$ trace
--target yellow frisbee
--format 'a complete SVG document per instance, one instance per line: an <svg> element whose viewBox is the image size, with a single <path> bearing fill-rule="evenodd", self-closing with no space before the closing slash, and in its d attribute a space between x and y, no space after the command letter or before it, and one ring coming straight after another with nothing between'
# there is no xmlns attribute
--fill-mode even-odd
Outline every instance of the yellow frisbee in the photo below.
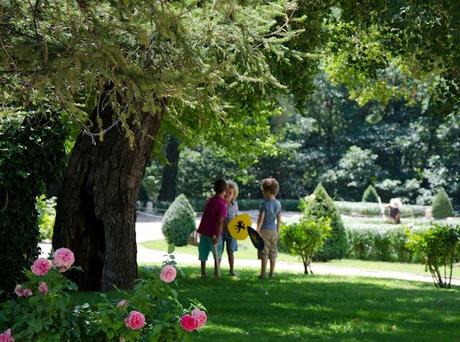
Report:
<svg viewBox="0 0 460 342"><path fill-rule="evenodd" d="M241 214L232 219L228 224L228 229L231 236L237 240L243 240L247 238L248 236L248 231L247 227L250 227L252 222L251 223L251 218L249 214Z"/></svg>

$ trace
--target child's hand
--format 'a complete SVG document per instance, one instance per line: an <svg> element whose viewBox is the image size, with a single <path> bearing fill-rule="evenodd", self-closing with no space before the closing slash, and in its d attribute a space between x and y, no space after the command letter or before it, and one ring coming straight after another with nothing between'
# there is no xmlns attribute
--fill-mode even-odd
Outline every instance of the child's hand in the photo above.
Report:
<svg viewBox="0 0 460 342"><path fill-rule="evenodd" d="M213 245L217 245L218 243L218 237L214 235L212 238Z"/></svg>

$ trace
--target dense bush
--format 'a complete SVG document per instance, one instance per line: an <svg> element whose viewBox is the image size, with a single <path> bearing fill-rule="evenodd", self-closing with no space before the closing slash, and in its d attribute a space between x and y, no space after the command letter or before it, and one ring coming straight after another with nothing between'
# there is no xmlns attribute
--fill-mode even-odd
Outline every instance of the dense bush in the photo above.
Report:
<svg viewBox="0 0 460 342"><path fill-rule="evenodd" d="M93 306L86 304L76 306L73 302L71 293L77 290L76 285L65 277L62 272L72 268L74 257L70 250L64 248L55 252L53 260L37 259L29 271L25 272L27 281L16 287L15 292L18 298L0 304L0 331L9 331L16 341L34 341L38 342L59 341L67 342L132 341L181 341L189 338L188 332L198 330L206 323L206 313L198 308L185 309L178 300L175 263L171 254L173 249L169 250L168 258L161 267L155 267L150 269L146 278L139 280L132 291L119 293L124 299L117 303L108 299L105 295L101 295L100 303Z"/></svg>
<svg viewBox="0 0 460 342"><path fill-rule="evenodd" d="M315 254L315 258L324 261L332 259L340 259L344 257L348 250L348 243L344 226L339 213L332 199L330 198L322 184L320 183L311 196L307 197L303 205L304 215L309 218L318 220L323 217L329 219L332 229L330 237L326 241L323 247L319 252Z"/></svg>
<svg viewBox="0 0 460 342"><path fill-rule="evenodd" d="M453 264L460 259L460 226L442 225L435 224L427 230L423 232L413 232L409 237L408 247L412 250L422 255L426 267L430 272L434 281L435 286L442 288L450 288L452 275Z"/></svg>
<svg viewBox="0 0 460 342"><path fill-rule="evenodd" d="M454 216L453 209L451 202L447 194L443 188L440 188L435 197L433 201L432 208L432 214L435 219L441 219Z"/></svg>
<svg viewBox="0 0 460 342"><path fill-rule="evenodd" d="M40 234L37 222L36 197L46 192L46 185L55 182L62 170L65 156L64 141L66 134L63 124L47 114L28 112L0 116L0 210L1 214L0 225L0 259L4 265L9 266L0 268L0 289L8 293L21 278L21 271L35 259L38 254L38 245Z"/></svg>
<svg viewBox="0 0 460 342"><path fill-rule="evenodd" d="M56 208L56 197L52 197L48 199L42 194L41 196L37 197L36 205L36 209L38 212L38 222L40 234L40 240L51 240L52 238L53 231L56 213L55 206Z"/></svg>
<svg viewBox="0 0 460 342"><path fill-rule="evenodd" d="M345 215L360 216L380 216L382 208L379 203L362 202L358 202L336 201L335 204L340 213ZM401 217L423 217L428 206L410 205L404 204L401 209ZM389 212L389 208L384 209L386 215L388 216Z"/></svg>
<svg viewBox="0 0 460 342"><path fill-rule="evenodd" d="M187 245L187 240L190 234L196 229L195 220L196 215L185 195L181 194L175 200L169 207L163 218L162 225L162 231L168 243L177 246L183 246Z"/></svg>
<svg viewBox="0 0 460 342"><path fill-rule="evenodd" d="M283 226L280 233L280 239L290 254L300 256L304 266L304 274L312 273L311 266L311 262L314 254L322 248L326 239L330 236L331 228L329 218L324 218L314 219L304 216L299 222L289 225Z"/></svg>
<svg viewBox="0 0 460 342"><path fill-rule="evenodd" d="M380 203L379 197L375 188L373 185L369 185L364 192L362 196L362 202L373 202Z"/></svg>
<svg viewBox="0 0 460 342"><path fill-rule="evenodd" d="M415 261L414 253L408 248L406 244L408 240L407 236L408 228L400 225L386 224L355 224L346 226L347 236L348 234L350 248L348 253L348 257L354 259L366 260L387 261L410 262Z"/></svg>

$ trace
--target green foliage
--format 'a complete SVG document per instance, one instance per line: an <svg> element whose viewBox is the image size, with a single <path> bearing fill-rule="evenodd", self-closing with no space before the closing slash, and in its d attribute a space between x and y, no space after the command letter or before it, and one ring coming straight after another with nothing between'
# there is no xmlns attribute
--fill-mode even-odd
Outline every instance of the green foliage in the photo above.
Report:
<svg viewBox="0 0 460 342"><path fill-rule="evenodd" d="M39 342L58 341L94 342L101 341L179 341L186 340L190 337L179 325L180 318L186 313L190 313L193 308L202 306L197 301L192 301L193 305L187 311L179 301L177 282L167 283L161 280L160 275L162 268L167 265L175 266L173 249L168 251L168 259L159 267L149 268L148 277L138 280L133 290L128 292L118 291L116 297L123 297L126 302L118 303L111 300L104 294L99 294L98 304L92 305L86 303L79 305L75 305L72 299L71 293L77 291L76 285L55 268L51 269L45 276L36 276L30 271L25 271L27 281L22 284L22 288L32 290L32 296L13 299L0 304L0 331L11 329L13 337L18 341L35 341ZM125 320L133 309L140 312L145 316L145 324L140 330L131 330L125 325ZM39 292L39 286L41 282L46 282L48 293ZM77 272L82 270L78 267L73 267Z"/></svg>
<svg viewBox="0 0 460 342"><path fill-rule="evenodd" d="M299 222L289 225L283 226L280 232L280 238L281 242L287 249L290 254L301 256L300 257L304 265L304 274L312 273L311 266L311 262L314 254L322 248L326 239L330 236L331 229L329 218L322 217L318 219L314 219L304 216Z"/></svg>
<svg viewBox="0 0 460 342"><path fill-rule="evenodd" d="M321 218L329 218L332 229L330 237L326 241L321 251L315 254L315 258L324 261L344 258L348 250L348 242L344 226L339 213L332 199L330 198L322 184L320 183L311 196L307 197L304 203L304 216L312 219L313 220L318 220Z"/></svg>
<svg viewBox="0 0 460 342"><path fill-rule="evenodd" d="M21 278L21 270L30 264L38 254L38 244L40 237L37 219L36 198L46 191L46 185L54 182L62 170L62 165L65 156L64 143L66 132L61 123L50 114L39 113L31 111L0 116L0 209L1 213L0 228L0 259L8 266L0 269L0 289L10 293Z"/></svg>
<svg viewBox="0 0 460 342"><path fill-rule="evenodd" d="M48 199L44 195L40 195L42 196L37 197L36 205L36 209L38 213L38 223L40 234L40 240L51 240L52 238L55 219L56 213L55 206L56 208L56 197L52 197Z"/></svg>
<svg viewBox="0 0 460 342"><path fill-rule="evenodd" d="M346 226L347 233L350 248L348 253L348 257L354 259L366 260L387 261L410 262L418 260L418 257L406 246L408 228L404 227L387 224L368 224L366 225L358 224Z"/></svg>
<svg viewBox="0 0 460 342"><path fill-rule="evenodd" d="M181 194L175 200L169 207L163 218L162 225L162 231L168 243L177 246L183 246L187 245L187 240L189 236L196 228L195 219L196 215L185 195Z"/></svg>
<svg viewBox="0 0 460 342"><path fill-rule="evenodd" d="M435 286L442 288L450 288L451 284L452 272L453 264L460 259L460 226L442 225L436 224L424 232L417 232L409 235L408 247L415 252L419 253L423 258L426 267L432 275Z"/></svg>
<svg viewBox="0 0 460 342"><path fill-rule="evenodd" d="M440 189L439 189L433 201L432 208L432 214L435 219L441 219L449 217L454 216L453 208L450 200L447 194L443 188L442 188Z"/></svg>
<svg viewBox="0 0 460 342"><path fill-rule="evenodd" d="M379 203L379 197L377 192L374 186L373 185L369 185L364 192L362 198L361 202L374 202Z"/></svg>
<svg viewBox="0 0 460 342"><path fill-rule="evenodd" d="M365 202L356 202L340 201L336 201L335 204L340 213L342 214L354 216L380 216L382 208L379 203ZM401 217L424 217L427 206L413 205L403 204L401 211ZM384 213L388 216L389 212L389 208L384 208Z"/></svg>

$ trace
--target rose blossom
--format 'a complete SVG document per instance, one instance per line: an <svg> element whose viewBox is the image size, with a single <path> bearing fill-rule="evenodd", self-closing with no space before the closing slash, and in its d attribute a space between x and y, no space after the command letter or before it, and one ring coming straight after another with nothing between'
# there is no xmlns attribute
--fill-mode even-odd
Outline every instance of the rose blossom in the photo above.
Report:
<svg viewBox="0 0 460 342"><path fill-rule="evenodd" d="M32 272L36 275L39 276L45 276L51 268L52 264L50 260L43 258L38 258L33 264L31 267Z"/></svg>
<svg viewBox="0 0 460 342"><path fill-rule="evenodd" d="M196 318L189 314L185 314L181 319L180 324L183 329L188 332L190 332L197 329L198 327L198 323Z"/></svg>
<svg viewBox="0 0 460 342"><path fill-rule="evenodd" d="M129 306L128 305L128 301L124 299L122 300L119 302L118 301L117 308L121 308Z"/></svg>
<svg viewBox="0 0 460 342"><path fill-rule="evenodd" d="M125 320L125 325L129 328L133 330L138 330L142 328L145 324L145 316L141 313L137 311L131 311L129 315Z"/></svg>
<svg viewBox="0 0 460 342"><path fill-rule="evenodd" d="M160 279L165 282L168 283L170 283L175 280L177 274L176 269L174 266L170 265L165 265L162 269L160 275Z"/></svg>
<svg viewBox="0 0 460 342"><path fill-rule="evenodd" d="M14 291L17 296L22 297L28 297L33 295L32 290L28 288L23 288L22 285L17 284Z"/></svg>
<svg viewBox="0 0 460 342"><path fill-rule="evenodd" d="M64 272L68 270L73 264L75 262L75 258L73 252L69 249L65 248L61 248L57 250L53 253L54 260L53 262L56 267L58 267L60 272Z"/></svg>
<svg viewBox="0 0 460 342"><path fill-rule="evenodd" d="M11 329L7 329L2 333L0 335L0 342L13 342L15 341L12 335L11 334Z"/></svg>
<svg viewBox="0 0 460 342"><path fill-rule="evenodd" d="M197 329L198 329L205 325L207 318L206 312L201 310L197 308L196 308L192 311L191 315L196 319L197 323Z"/></svg>
<svg viewBox="0 0 460 342"><path fill-rule="evenodd" d="M47 283L45 282L40 282L38 288L40 293L43 294L47 294L49 289L48 288Z"/></svg>

